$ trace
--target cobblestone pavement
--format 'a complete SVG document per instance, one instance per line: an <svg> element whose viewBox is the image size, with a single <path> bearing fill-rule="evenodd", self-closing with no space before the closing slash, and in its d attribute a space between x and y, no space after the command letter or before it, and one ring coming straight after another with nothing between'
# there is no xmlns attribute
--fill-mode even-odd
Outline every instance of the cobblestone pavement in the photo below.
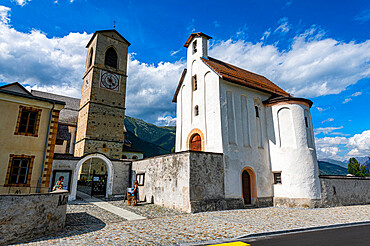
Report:
<svg viewBox="0 0 370 246"><path fill-rule="evenodd" d="M131 221L124 221L115 223L99 224L92 224L88 226L67 226L66 230L58 234L40 239L31 243L31 245L98 245L102 244L107 245L168 245L207 241L212 240L229 239L247 234L283 230L302 228L354 222L370 221L370 205L364 205L362 206L353 206L329 208L313 209L264 208L227 211L176 215L143 220Z"/></svg>
<svg viewBox="0 0 370 246"><path fill-rule="evenodd" d="M79 199L74 201L69 201L67 207L66 222L66 226L77 226L81 225L100 224L105 224L118 222L127 221L125 219L119 216L109 212L96 206L82 200L83 199Z"/></svg>
<svg viewBox="0 0 370 246"><path fill-rule="evenodd" d="M185 214L187 214L186 213L176 210L162 207L157 205L146 203L140 202L135 206L127 205L127 201L124 201L122 197L118 199L102 199L113 205L124 209L135 213L141 216L147 217L148 218L152 218L170 216Z"/></svg>

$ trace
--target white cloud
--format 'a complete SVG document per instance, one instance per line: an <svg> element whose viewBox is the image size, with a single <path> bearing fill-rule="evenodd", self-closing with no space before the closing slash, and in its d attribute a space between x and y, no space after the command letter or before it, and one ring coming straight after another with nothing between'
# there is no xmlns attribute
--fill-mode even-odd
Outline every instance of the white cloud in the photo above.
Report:
<svg viewBox="0 0 370 246"><path fill-rule="evenodd" d="M330 122L334 121L334 118L329 118L325 120L320 123Z"/></svg>
<svg viewBox="0 0 370 246"><path fill-rule="evenodd" d="M269 28L270 29L266 30L260 40L262 41L267 39L270 35L271 33L271 29Z"/></svg>
<svg viewBox="0 0 370 246"><path fill-rule="evenodd" d="M338 155L341 151L339 147L339 146L343 146L347 144L348 143L348 139L344 137L325 137L323 138L315 138L315 141L317 153L319 159L329 158L334 159L342 159L344 158Z"/></svg>
<svg viewBox="0 0 370 246"><path fill-rule="evenodd" d="M48 38L45 34L37 30L33 30L29 33L22 33L11 27L9 17L10 8L0 6L0 81L13 82L17 81L27 86L27 90L34 89L80 98L82 79L86 58L86 51L85 46L93 34L81 33L71 33L63 37ZM157 65L142 63L134 58L134 54L130 54L128 61L127 98L126 105L127 109L126 113L131 116L140 118L150 122L155 122L164 115L175 115L175 104L171 103L172 98L185 63L181 60L175 63L161 62ZM165 124L173 124L174 120L168 117L163 121L159 121Z"/></svg>
<svg viewBox="0 0 370 246"><path fill-rule="evenodd" d="M354 18L356 21L362 22L365 22L370 21L370 9L367 9L362 11Z"/></svg>
<svg viewBox="0 0 370 246"><path fill-rule="evenodd" d="M150 122L154 122L158 121L158 118L164 115L175 115L175 104L171 103L175 91L182 71L185 66L185 63L181 61L173 63L167 62L162 62L156 65L152 64L143 63L137 60L131 55L129 57L128 69L127 92L126 106L127 110L127 115L140 118Z"/></svg>
<svg viewBox="0 0 370 246"><path fill-rule="evenodd" d="M341 103L345 104L352 100L352 98L347 98Z"/></svg>
<svg viewBox="0 0 370 246"><path fill-rule="evenodd" d="M282 18L281 18L278 23L281 24L275 29L274 33L281 32L283 34L288 33L290 29L290 25L288 23L288 18L286 17Z"/></svg>
<svg viewBox="0 0 370 246"><path fill-rule="evenodd" d="M353 94L350 96L354 97L362 95L362 92L357 92Z"/></svg>
<svg viewBox="0 0 370 246"><path fill-rule="evenodd" d="M339 159L338 156L339 151L340 151L338 147L317 147L317 151L318 159L323 159L327 158L334 159Z"/></svg>
<svg viewBox="0 0 370 246"><path fill-rule="evenodd" d="M332 127L316 128L314 129L315 135L322 133L326 134L331 133L336 130L342 129L344 127L342 126L340 127Z"/></svg>
<svg viewBox="0 0 370 246"><path fill-rule="evenodd" d="M351 149L351 150L348 154L349 157L358 156L369 156L370 154L370 130L366 130L360 134L357 134L350 138L349 138L347 147Z"/></svg>
<svg viewBox="0 0 370 246"><path fill-rule="evenodd" d="M181 51L180 48L179 50L173 51L169 54L172 56L173 56L177 54L177 53Z"/></svg>
<svg viewBox="0 0 370 246"><path fill-rule="evenodd" d="M370 130L366 130L359 134L357 134L352 137L346 138L348 137L333 137L315 138L317 152L319 159L328 158L341 159L345 159L347 160L351 157L370 156Z"/></svg>
<svg viewBox="0 0 370 246"><path fill-rule="evenodd" d="M348 139L345 137L341 137L335 136L337 137L333 137L315 138L315 140L316 146L321 147L331 147L334 145L343 145L348 144Z"/></svg>
<svg viewBox="0 0 370 246"><path fill-rule="evenodd" d="M32 0L12 0L12 2L14 2L18 5L23 6L27 4L27 3L31 1Z"/></svg>
<svg viewBox="0 0 370 246"><path fill-rule="evenodd" d="M171 126L175 126L176 124L176 118L173 117L168 115L163 116L159 117L158 118L156 124L158 125Z"/></svg>
<svg viewBox="0 0 370 246"><path fill-rule="evenodd" d="M317 107L316 108L320 113L329 109L330 108L323 109L325 108Z"/></svg>
<svg viewBox="0 0 370 246"><path fill-rule="evenodd" d="M342 103L345 104L352 100L351 96L352 97L356 97L362 95L362 92L356 92L349 97L345 99Z"/></svg>
<svg viewBox="0 0 370 246"><path fill-rule="evenodd" d="M236 40L216 41L209 52L211 56L260 74L264 75L284 89L296 96L309 97L313 97L330 94L336 94L342 91L348 86L355 83L361 79L370 77L370 40L363 42L357 43L353 41L347 43L329 38L323 38L323 33L311 28L304 33L295 37L290 49L286 50L280 51L276 45L266 45L262 42L256 43L247 42L243 40Z"/></svg>
<svg viewBox="0 0 370 246"><path fill-rule="evenodd" d="M220 27L220 23L218 21L214 21L213 23L214 27L217 27L215 28Z"/></svg>
<svg viewBox="0 0 370 246"><path fill-rule="evenodd" d="M252 43L241 40L216 41L210 49L210 55L214 57L266 76L283 88L298 96L310 97L333 93L338 93L350 84L356 83L359 79L370 76L370 41L359 43L345 43L330 39L322 39L321 33L314 35L315 29L310 29L303 34L296 36L290 50L280 51L276 45L266 45L262 42ZM26 33L20 32L11 27L9 18L10 8L0 6L0 81L11 82L18 81L35 89L50 91L56 93L79 97L81 89L86 56L85 46L92 35L85 33L72 33L63 37L48 38L43 32L36 30ZM185 63L182 59L174 63L166 62L161 62L157 64L147 64L137 60L132 53L128 59L127 108L127 114L151 122L157 122L159 117L166 115L175 115L175 104L170 103ZM240 31L239 36L245 36L248 28L244 26ZM334 130L319 128L318 131L323 133ZM196 21L193 19L188 27L192 30Z"/></svg>
<svg viewBox="0 0 370 246"><path fill-rule="evenodd" d="M10 21L10 13L11 9L9 7L1 6L0 4L0 25L7 25Z"/></svg>

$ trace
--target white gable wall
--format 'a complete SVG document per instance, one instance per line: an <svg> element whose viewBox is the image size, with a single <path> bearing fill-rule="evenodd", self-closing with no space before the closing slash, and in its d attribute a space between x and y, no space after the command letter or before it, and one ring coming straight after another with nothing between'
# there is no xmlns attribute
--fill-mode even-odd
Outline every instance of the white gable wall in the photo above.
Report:
<svg viewBox="0 0 370 246"><path fill-rule="evenodd" d="M221 117L222 133L225 167L225 198L238 198L242 197L241 182L241 175L242 171L245 167L249 167L253 169L256 175L257 197L273 197L272 187L273 179L270 167L268 142L266 136L266 124L265 109L261 102L269 98L269 95L255 90L240 86L221 80L220 90L221 106ZM262 147L260 147L257 131L257 124L254 105L258 105L260 109L260 116L262 135ZM230 115L229 108L233 108L234 120L230 120ZM228 104L230 93L232 100L232 107ZM230 124L234 129L230 129ZM234 131L235 136L232 136Z"/></svg>
<svg viewBox="0 0 370 246"><path fill-rule="evenodd" d="M219 76L213 71L200 59L202 55L206 55L206 39L201 37L195 37L190 44L188 48L187 72L180 90L177 96L177 118L176 141L176 152L188 150L187 139L193 129L198 129L204 134L204 151L208 152L223 153L222 144L220 117ZM195 74L197 77L197 90L193 91L193 83L192 78ZM192 44L197 39L197 52L193 54ZM199 115L195 117L194 107L198 105Z"/></svg>

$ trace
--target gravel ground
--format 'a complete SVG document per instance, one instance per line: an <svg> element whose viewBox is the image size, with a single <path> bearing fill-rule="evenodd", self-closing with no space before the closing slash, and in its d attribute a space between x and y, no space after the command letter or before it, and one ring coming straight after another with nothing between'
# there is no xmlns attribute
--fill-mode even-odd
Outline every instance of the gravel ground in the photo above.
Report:
<svg viewBox="0 0 370 246"><path fill-rule="evenodd" d="M40 239L31 243L31 245L99 245L103 244L114 245L177 245L181 243L191 243L208 241L212 240L229 239L248 234L311 227L345 223L370 221L370 205L365 205L361 206L353 206L317 209L298 209L278 208L274 207L253 209L237 210L168 216L151 219L132 221L126 221L114 223L108 223L104 226L101 224L94 224L87 226L68 226L65 231L58 234Z"/></svg>

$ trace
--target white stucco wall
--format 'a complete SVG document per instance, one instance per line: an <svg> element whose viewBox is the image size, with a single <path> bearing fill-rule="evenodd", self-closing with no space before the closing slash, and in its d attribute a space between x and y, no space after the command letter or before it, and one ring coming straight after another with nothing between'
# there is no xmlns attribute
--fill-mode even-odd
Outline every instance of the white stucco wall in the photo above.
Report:
<svg viewBox="0 0 370 246"><path fill-rule="evenodd" d="M268 142L266 136L266 124L265 109L261 102L268 99L269 95L255 90L240 86L221 80L220 88L221 110L221 120L223 145L225 168L225 198L238 198L242 197L241 182L241 176L242 170L246 167L252 168L256 176L257 193L257 197L273 197L272 186L273 179L270 167ZM228 115L227 96L228 90L232 97L234 118L234 122L231 126L235 130L229 131L230 115ZM255 105L259 106L260 110L260 117L262 133L262 148L259 143L257 131L257 125L255 110ZM235 141L229 141L230 132L235 132ZM245 140L249 138L249 144Z"/></svg>
<svg viewBox="0 0 370 246"><path fill-rule="evenodd" d="M215 73L200 59L202 56L206 56L206 47L204 47L207 42L200 37L195 37L188 48L187 68L187 72L180 90L177 97L177 118L176 141L176 152L184 151L188 149L187 143L187 139L191 131L196 128L200 130L203 134L205 147L204 151L209 152L222 153L223 151L220 120L219 85L219 76ZM193 91L192 75L197 75L197 90ZM193 54L192 49L192 42L197 39L197 45L198 49L197 53ZM199 116L194 116L194 107L198 104L199 112Z"/></svg>
<svg viewBox="0 0 370 246"><path fill-rule="evenodd" d="M268 127L269 131L268 133L269 139L271 162L271 167L273 172L281 172L282 184L278 184L274 185L274 197L293 198L321 199L321 190L318 175L319 173L315 147L311 148L308 145L308 139L313 137L311 118L309 114L309 130L306 129L304 117L305 111L309 112L309 108L301 104L278 104L271 107L267 108L267 116L273 120L268 120L269 124L273 124ZM291 124L291 128L281 124ZM286 143L288 139L291 143Z"/></svg>

